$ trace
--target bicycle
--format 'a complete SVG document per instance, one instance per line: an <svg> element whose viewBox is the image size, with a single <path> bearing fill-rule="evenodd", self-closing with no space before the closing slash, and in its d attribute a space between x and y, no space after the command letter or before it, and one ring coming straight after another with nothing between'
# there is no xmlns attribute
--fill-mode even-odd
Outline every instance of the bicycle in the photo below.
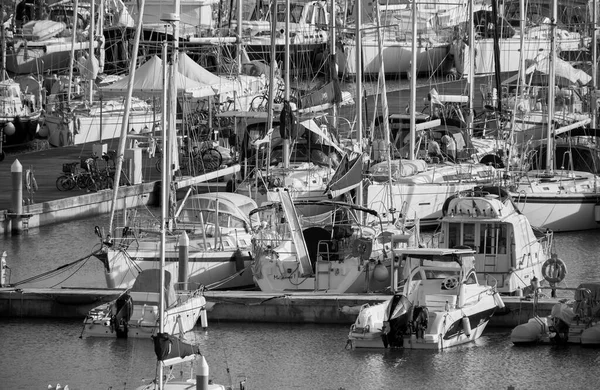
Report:
<svg viewBox="0 0 600 390"><path fill-rule="evenodd" d="M74 189L77 185L77 181L78 177L77 168L78 162L74 162L72 163L64 163L62 168L63 174L59 176L56 180L56 186L59 191L68 191Z"/></svg>
<svg viewBox="0 0 600 390"><path fill-rule="evenodd" d="M269 93L268 88L266 92L253 98L250 104L249 111L259 112L263 112L267 110L268 106L269 97ZM278 83L278 88L274 95L273 102L275 104L283 104L285 97L285 88L283 83Z"/></svg>
<svg viewBox="0 0 600 390"><path fill-rule="evenodd" d="M183 152L180 156L180 170L186 171L192 175L209 172L218 169L222 164L223 159L221 154L214 146L213 141L205 141L200 142L200 146L193 146L191 151L188 152L184 147Z"/></svg>

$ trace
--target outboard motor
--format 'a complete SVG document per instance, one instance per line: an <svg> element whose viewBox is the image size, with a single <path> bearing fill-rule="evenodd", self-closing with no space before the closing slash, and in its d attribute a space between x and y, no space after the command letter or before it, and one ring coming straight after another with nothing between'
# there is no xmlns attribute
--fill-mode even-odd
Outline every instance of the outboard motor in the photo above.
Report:
<svg viewBox="0 0 600 390"><path fill-rule="evenodd" d="M403 336L406 332L409 326L409 323L411 319L412 303L403 295L397 294L392 298L392 302L390 303L388 316L389 320L384 325L387 331L383 336L384 338L384 345L387 349L387 345L394 347L402 347L403 343Z"/></svg>
<svg viewBox="0 0 600 390"><path fill-rule="evenodd" d="M127 338L128 332L128 323L133 313L133 301L131 297L128 293L123 293L115 302L113 308L113 314L111 320L111 325L115 331L118 338Z"/></svg>

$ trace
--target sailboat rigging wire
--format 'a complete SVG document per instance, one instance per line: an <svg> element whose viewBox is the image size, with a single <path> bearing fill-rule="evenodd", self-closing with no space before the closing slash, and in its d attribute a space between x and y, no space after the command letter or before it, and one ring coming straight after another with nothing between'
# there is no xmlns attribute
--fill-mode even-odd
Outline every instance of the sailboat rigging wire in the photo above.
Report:
<svg viewBox="0 0 600 390"><path fill-rule="evenodd" d="M84 262L94 255L94 253L91 253L86 256L69 263L62 265L57 268L43 273L23 280L19 282L11 284L13 287L24 284L34 282L32 281L44 280L56 274L57 275L64 272L69 268L79 263ZM83 264L77 269L78 271Z"/></svg>

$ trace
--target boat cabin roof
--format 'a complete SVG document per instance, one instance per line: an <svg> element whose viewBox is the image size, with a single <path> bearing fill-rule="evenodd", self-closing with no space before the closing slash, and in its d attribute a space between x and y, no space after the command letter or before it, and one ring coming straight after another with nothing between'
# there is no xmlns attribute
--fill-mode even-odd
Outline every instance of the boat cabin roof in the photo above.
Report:
<svg viewBox="0 0 600 390"><path fill-rule="evenodd" d="M446 256L450 255L455 254L459 256L470 254L474 254L476 252L472 249L460 248L403 248L396 251L396 254L406 255L425 256Z"/></svg>

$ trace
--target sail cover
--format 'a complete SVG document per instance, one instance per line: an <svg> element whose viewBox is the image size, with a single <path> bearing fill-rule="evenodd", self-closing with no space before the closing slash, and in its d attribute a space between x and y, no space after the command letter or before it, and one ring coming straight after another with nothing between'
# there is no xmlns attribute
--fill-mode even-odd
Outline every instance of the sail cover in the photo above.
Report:
<svg viewBox="0 0 600 390"><path fill-rule="evenodd" d="M159 333L155 336L152 336L154 344L154 349L158 360L163 361L175 358L184 358L189 356L202 354L201 353L198 346L187 343L178 338L167 333Z"/></svg>

